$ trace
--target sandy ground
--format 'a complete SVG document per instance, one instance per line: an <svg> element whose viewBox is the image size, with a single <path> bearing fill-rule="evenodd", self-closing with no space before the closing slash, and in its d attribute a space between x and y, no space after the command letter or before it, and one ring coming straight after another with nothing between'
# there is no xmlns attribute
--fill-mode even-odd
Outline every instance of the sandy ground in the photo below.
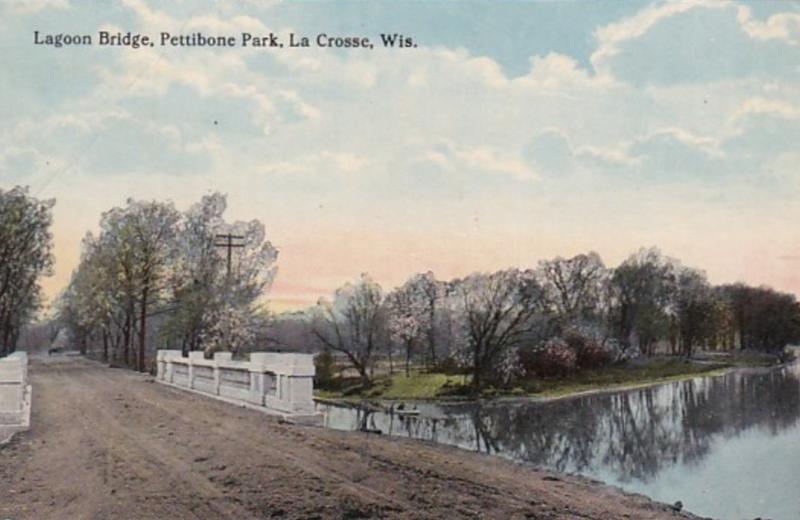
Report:
<svg viewBox="0 0 800 520"><path fill-rule="evenodd" d="M276 418L154 383L150 377L75 358L32 360L33 403L32 430L15 436L9 444L0 448L0 519L179 518L521 518L550 519L663 519L686 518L665 506L585 480L536 471L484 455L432 444L359 433L348 433L280 423Z"/></svg>

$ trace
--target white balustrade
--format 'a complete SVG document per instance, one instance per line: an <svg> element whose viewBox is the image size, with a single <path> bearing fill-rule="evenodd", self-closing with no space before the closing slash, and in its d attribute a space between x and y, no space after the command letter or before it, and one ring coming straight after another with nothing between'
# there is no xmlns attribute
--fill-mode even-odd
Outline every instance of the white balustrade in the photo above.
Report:
<svg viewBox="0 0 800 520"><path fill-rule="evenodd" d="M159 350L157 356L157 381L196 392L256 407L263 407L264 411L278 413L282 415L311 415L315 413L313 397L313 381L314 373L313 354L256 352L250 354L249 361L232 360L232 353L215 353L213 359L205 359L203 352L190 352L188 357L183 357L180 350Z"/></svg>

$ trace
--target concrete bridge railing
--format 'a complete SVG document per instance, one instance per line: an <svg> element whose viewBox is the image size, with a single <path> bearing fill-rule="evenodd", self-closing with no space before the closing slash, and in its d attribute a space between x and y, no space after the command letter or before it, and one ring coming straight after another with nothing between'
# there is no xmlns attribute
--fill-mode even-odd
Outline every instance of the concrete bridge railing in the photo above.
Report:
<svg viewBox="0 0 800 520"><path fill-rule="evenodd" d="M9 434L28 429L30 424L31 387L28 381L28 363L27 352L16 352L0 359L0 441Z"/></svg>
<svg viewBox="0 0 800 520"><path fill-rule="evenodd" d="M228 401L259 408L264 411L286 416L302 416L314 414L313 387L314 367L312 354L276 353L259 352L250 354L249 362L233 360L231 353L216 352L213 359L205 359L202 352L190 352L188 357L183 357L180 350L159 350L157 354L157 381Z"/></svg>

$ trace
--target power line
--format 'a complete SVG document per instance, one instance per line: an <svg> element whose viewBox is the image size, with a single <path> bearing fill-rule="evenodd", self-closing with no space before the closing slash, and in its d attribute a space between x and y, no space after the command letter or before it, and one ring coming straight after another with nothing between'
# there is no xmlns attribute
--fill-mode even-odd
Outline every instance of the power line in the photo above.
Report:
<svg viewBox="0 0 800 520"><path fill-rule="evenodd" d="M213 245L216 247L223 247L227 249L227 275L230 279L232 264L232 250L235 248L241 248L245 247L245 243L234 243L234 240L244 240L245 236L235 235L228 233L226 234L216 234L216 238L218 241ZM220 243L219 240L223 238L224 242Z"/></svg>

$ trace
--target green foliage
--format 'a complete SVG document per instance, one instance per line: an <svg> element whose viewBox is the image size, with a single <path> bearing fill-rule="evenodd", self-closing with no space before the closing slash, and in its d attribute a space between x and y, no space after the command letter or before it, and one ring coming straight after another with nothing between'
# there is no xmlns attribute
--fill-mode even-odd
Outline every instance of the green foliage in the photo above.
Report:
<svg viewBox="0 0 800 520"><path fill-rule="evenodd" d="M315 374L314 381L315 387L325 388L329 387L336 373L336 366L334 357L327 349L314 356Z"/></svg>
<svg viewBox="0 0 800 520"><path fill-rule="evenodd" d="M10 190L0 190L0 357L14 350L23 326L34 317L41 304L41 290L38 283L40 276L49 274L53 265L51 229L53 200L39 200L29 195L27 188L17 187Z"/></svg>

